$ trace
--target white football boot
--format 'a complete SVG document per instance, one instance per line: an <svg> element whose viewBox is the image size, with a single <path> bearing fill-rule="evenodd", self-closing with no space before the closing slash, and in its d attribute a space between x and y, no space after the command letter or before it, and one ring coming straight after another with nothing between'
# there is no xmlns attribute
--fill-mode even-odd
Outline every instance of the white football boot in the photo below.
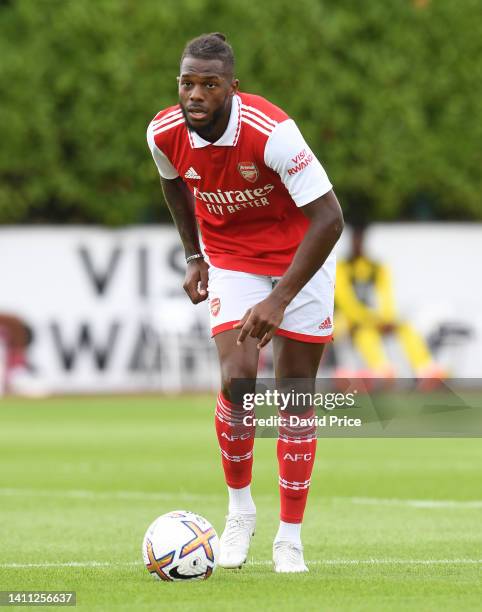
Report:
<svg viewBox="0 0 482 612"><path fill-rule="evenodd" d="M304 561L303 552L303 547L287 541L278 541L273 543L273 560L275 572L280 573L294 573L307 572L309 571Z"/></svg>
<svg viewBox="0 0 482 612"><path fill-rule="evenodd" d="M218 566L228 569L241 568L246 561L249 549L251 538L254 535L256 523L256 514L231 514L226 517L226 525L223 533L220 539L220 552Z"/></svg>

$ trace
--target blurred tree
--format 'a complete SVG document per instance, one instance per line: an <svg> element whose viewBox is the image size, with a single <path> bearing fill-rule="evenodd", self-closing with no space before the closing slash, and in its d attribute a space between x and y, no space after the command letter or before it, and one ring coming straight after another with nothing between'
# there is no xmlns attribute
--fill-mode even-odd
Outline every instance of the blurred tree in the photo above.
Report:
<svg viewBox="0 0 482 612"><path fill-rule="evenodd" d="M482 28L479 0L404 0L394 3L321 0L232 1L214 0L18 0L0 3L0 102L2 146L0 150L0 222L99 223L112 225L168 220L154 168L145 141L145 128L155 112L175 101L179 57L186 40L205 31L225 31L235 50L242 89L262 95L283 107L296 121L329 172L348 218L387 219L408 218L481 219Z"/></svg>

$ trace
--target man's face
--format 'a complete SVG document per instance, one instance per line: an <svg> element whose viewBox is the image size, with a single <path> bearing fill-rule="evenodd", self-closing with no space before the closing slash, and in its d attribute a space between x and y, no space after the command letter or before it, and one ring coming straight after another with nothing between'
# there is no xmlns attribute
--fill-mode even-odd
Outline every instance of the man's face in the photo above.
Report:
<svg viewBox="0 0 482 612"><path fill-rule="evenodd" d="M180 104L189 127L201 135L209 136L215 129L222 119L227 117L230 111L232 97L237 92L238 81L233 79L232 75L226 73L223 61L215 59L202 59L186 56L182 62L181 67L181 73L178 79Z"/></svg>

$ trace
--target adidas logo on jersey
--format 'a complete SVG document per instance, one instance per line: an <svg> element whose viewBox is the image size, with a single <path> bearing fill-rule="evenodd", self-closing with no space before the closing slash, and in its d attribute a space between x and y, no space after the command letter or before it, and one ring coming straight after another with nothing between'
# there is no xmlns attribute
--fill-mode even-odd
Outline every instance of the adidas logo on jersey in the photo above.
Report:
<svg viewBox="0 0 482 612"><path fill-rule="evenodd" d="M197 173L195 169L191 166L186 172L184 176L185 178L190 179L201 179L201 178Z"/></svg>
<svg viewBox="0 0 482 612"><path fill-rule="evenodd" d="M332 326L331 318L329 316L319 325L319 329L321 330L330 329Z"/></svg>

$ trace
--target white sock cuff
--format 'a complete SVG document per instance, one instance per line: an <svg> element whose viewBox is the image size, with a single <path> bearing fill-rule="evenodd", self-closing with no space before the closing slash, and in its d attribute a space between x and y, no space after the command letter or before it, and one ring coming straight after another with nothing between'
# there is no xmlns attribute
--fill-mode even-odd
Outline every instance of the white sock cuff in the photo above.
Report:
<svg viewBox="0 0 482 612"><path fill-rule="evenodd" d="M275 542L280 541L287 541L297 545L301 545L301 531L302 523L288 523L280 520L279 528L275 538Z"/></svg>
<svg viewBox="0 0 482 612"><path fill-rule="evenodd" d="M250 485L237 489L228 486L229 500L229 508L228 512L231 514L237 513L242 514L252 514L256 513L256 507L252 498Z"/></svg>

